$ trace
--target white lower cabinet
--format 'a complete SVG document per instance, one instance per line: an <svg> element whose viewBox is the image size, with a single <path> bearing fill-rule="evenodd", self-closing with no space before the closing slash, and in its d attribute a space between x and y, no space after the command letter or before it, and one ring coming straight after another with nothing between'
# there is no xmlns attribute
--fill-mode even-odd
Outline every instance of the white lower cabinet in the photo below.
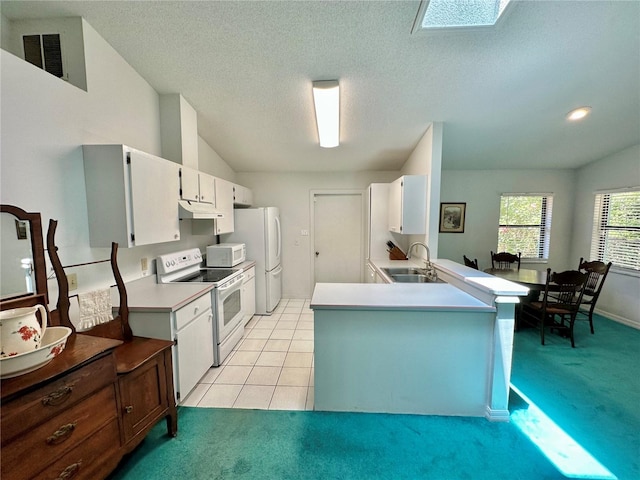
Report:
<svg viewBox="0 0 640 480"><path fill-rule="evenodd" d="M256 302L255 267L252 267L244 271L244 279L242 287L242 303L244 311L243 325L246 325L252 318L256 311Z"/></svg>
<svg viewBox="0 0 640 480"><path fill-rule="evenodd" d="M174 341L172 351L174 383L177 402L183 401L202 377L214 363L213 342L213 317L211 300L212 294L208 292L190 303L175 311L130 311L129 320L134 335Z"/></svg>

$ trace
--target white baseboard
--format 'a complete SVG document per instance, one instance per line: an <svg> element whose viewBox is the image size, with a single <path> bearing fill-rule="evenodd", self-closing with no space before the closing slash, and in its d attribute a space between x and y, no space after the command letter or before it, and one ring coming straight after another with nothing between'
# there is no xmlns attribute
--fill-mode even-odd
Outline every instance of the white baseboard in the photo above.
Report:
<svg viewBox="0 0 640 480"><path fill-rule="evenodd" d="M634 321L630 319L596 308L594 311L596 313L617 322L631 327L640 330L640 323Z"/></svg>

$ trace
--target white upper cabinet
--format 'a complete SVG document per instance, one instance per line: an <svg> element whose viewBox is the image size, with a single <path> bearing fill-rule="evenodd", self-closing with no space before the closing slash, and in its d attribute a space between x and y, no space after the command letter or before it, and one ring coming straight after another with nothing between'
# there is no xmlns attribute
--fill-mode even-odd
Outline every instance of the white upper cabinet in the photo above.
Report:
<svg viewBox="0 0 640 480"><path fill-rule="evenodd" d="M83 149L90 241L91 247L110 247L112 242L117 242L120 247L131 247L180 240L178 203L179 197L179 164L145 153L123 145L84 145Z"/></svg>
<svg viewBox="0 0 640 480"><path fill-rule="evenodd" d="M200 197L199 188L199 173L197 170L186 167L180 167L180 196L182 200L185 200L198 202Z"/></svg>
<svg viewBox="0 0 640 480"><path fill-rule="evenodd" d="M389 193L389 210L388 214L390 231L403 234L422 234L426 233L426 208L427 198L426 194L427 178L425 175L405 175L390 184Z"/></svg>
<svg viewBox="0 0 640 480"><path fill-rule="evenodd" d="M252 191L248 188L240 185L234 184L233 189L234 187L234 205L241 207L250 207L253 202L253 198Z"/></svg>
<svg viewBox="0 0 640 480"><path fill-rule="evenodd" d="M215 177L211 175L200 172L198 178L199 189L200 195L200 202L214 204L215 206Z"/></svg>
<svg viewBox="0 0 640 480"><path fill-rule="evenodd" d="M215 234L233 233L234 229L233 194L234 196L233 188L234 184L221 178L215 177L215 204L218 211L223 214L223 218L217 218L215 221Z"/></svg>
<svg viewBox="0 0 640 480"><path fill-rule="evenodd" d="M198 171L194 169L182 166L180 169L180 196L182 200L186 200L204 203L215 204L215 177Z"/></svg>

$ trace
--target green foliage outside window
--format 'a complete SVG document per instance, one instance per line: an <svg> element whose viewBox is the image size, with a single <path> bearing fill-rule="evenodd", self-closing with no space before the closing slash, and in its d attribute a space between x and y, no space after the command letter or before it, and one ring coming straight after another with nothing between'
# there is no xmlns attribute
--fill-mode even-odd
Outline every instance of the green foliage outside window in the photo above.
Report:
<svg viewBox="0 0 640 480"><path fill-rule="evenodd" d="M521 252L523 258L546 258L548 254L548 227L546 223L550 223L551 203L551 197L536 195L502 195L501 200L497 251L515 253Z"/></svg>

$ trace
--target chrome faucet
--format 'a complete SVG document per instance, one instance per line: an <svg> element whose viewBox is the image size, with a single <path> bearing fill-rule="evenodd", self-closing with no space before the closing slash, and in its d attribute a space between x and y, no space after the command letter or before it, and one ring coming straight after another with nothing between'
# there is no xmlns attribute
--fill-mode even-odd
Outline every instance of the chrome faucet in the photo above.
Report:
<svg viewBox="0 0 640 480"><path fill-rule="evenodd" d="M407 257L409 260L411 257L411 253L414 247L419 246L423 246L427 253L427 258L428 259L424 260L425 266L425 275L433 281L437 280L437 272L433 266L430 261L430 252L428 247L425 243L419 242L415 242L410 245L408 250Z"/></svg>
<svg viewBox="0 0 640 480"><path fill-rule="evenodd" d="M429 249L426 244L425 244L421 242L413 242L408 249L407 258L411 259L411 254L413 247L417 246L421 246L424 247L427 253L427 260L424 262L429 265L430 261L430 253Z"/></svg>

